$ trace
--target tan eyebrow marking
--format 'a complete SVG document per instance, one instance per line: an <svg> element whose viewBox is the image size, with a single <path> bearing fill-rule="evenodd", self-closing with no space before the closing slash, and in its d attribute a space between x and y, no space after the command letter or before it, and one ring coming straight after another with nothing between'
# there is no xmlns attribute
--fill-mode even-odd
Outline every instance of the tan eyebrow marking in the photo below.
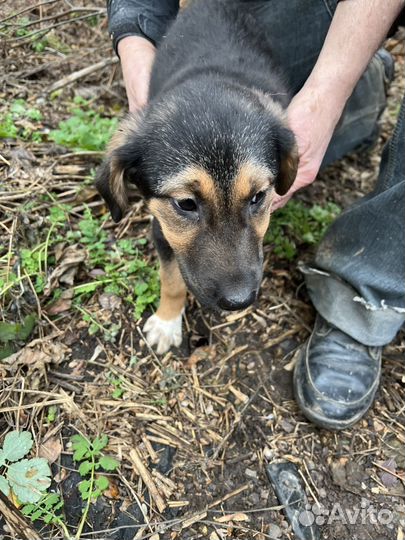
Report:
<svg viewBox="0 0 405 540"><path fill-rule="evenodd" d="M239 204L245 201L256 193L264 190L268 188L273 177L272 173L268 167L253 161L247 161L240 166L233 187L233 196L234 204Z"/></svg>
<svg viewBox="0 0 405 540"><path fill-rule="evenodd" d="M196 194L200 195L203 199L215 206L216 201L218 196L213 178L211 176L204 168L196 166L189 166L179 173L166 180L162 186L160 192L163 195L179 198L185 198L194 196Z"/></svg>

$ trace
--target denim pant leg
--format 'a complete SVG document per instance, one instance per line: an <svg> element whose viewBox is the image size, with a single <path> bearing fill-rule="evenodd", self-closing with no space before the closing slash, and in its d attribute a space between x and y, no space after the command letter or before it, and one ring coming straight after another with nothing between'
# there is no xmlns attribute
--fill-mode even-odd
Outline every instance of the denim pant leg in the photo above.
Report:
<svg viewBox="0 0 405 540"><path fill-rule="evenodd" d="M378 180L374 191L360 200L342 214L329 228L319 247L313 268L304 268L308 290L312 301L319 313L328 321L361 343L372 346L385 345L392 340L405 321L405 100L404 96L393 137L384 148Z"/></svg>
<svg viewBox="0 0 405 540"><path fill-rule="evenodd" d="M338 0L240 0L240 6L255 18L256 23L266 34L271 44L275 59L286 74L288 84L293 94L298 92L312 71L327 34ZM335 161L365 142L372 140L376 132L377 120L386 106L385 77L385 69L381 56L376 54L361 78L346 106L324 159L323 166Z"/></svg>

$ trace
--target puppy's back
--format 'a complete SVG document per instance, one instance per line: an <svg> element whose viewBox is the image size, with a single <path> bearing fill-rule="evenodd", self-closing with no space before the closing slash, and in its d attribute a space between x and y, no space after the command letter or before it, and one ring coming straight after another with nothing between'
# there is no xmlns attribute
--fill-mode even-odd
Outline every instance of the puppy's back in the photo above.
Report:
<svg viewBox="0 0 405 540"><path fill-rule="evenodd" d="M191 79L208 77L212 78L219 77L236 84L275 95L275 99L285 105L288 100L285 94L283 78L272 58L271 47L265 34L259 30L252 15L247 10L231 0L194 0L190 6L181 11L177 19L170 28L158 51L152 74L150 93L151 99L164 92Z"/></svg>

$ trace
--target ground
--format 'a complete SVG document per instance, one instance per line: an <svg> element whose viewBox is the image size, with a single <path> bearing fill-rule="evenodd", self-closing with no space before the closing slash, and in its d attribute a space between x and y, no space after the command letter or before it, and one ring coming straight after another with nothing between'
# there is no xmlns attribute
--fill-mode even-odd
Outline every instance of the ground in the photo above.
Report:
<svg viewBox="0 0 405 540"><path fill-rule="evenodd" d="M355 427L336 434L315 427L302 416L293 399L291 377L297 353L311 331L314 315L297 262L311 260L315 242L339 206L341 210L370 190L376 180L381 149L393 130L405 84L403 29L386 43L396 60L396 71L378 141L372 149L353 154L323 171L313 186L297 196L297 202L273 221L282 243L272 234L266 240L264 278L259 300L243 313L213 317L190 297L184 323L185 337L182 347L158 358L143 341L142 326L153 309L157 291L156 254L150 241L150 217L140 197L135 194L133 208L119 225L114 225L93 185L94 172L102 157L102 149L126 105L119 67L110 48L103 2L77 3L78 9L61 0L40 3L7 2L0 7L0 30L4 36L0 80L0 179L0 377L0 443L10 430L31 431L35 442L30 456L44 456L52 466L51 492L60 493L64 503L61 519L73 537L87 502L80 495L79 459L74 460L71 436L81 434L87 439L108 435L102 452L118 461L119 468L96 473L110 480L89 506L81 538L144 539L296 538L266 475L266 466L279 460L294 464L301 477L311 511L318 501L325 509L317 519L321 539L404 539L405 524L405 406L404 333L384 350L383 380L373 408ZM34 523L42 538L62 538L60 520L47 525L39 518ZM0 538L13 538L8 525L0 520ZM24 509L15 495L9 494L9 505ZM349 520L356 508L362 511L361 518ZM94 70L84 75L79 70L90 67Z"/></svg>

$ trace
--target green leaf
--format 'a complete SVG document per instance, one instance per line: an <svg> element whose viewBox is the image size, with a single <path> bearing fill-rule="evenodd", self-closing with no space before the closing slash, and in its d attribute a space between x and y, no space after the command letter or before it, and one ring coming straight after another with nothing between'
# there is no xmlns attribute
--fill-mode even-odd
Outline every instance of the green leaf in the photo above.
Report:
<svg viewBox="0 0 405 540"><path fill-rule="evenodd" d="M4 476L0 476L0 491L6 496L8 496L10 491L10 488L6 478Z"/></svg>
<svg viewBox="0 0 405 540"><path fill-rule="evenodd" d="M109 481L107 477L103 476L99 476L96 480L95 483L98 489L102 492L107 489L108 489L109 485Z"/></svg>
<svg viewBox="0 0 405 540"><path fill-rule="evenodd" d="M7 472L7 478L14 493L22 503L38 502L41 498L44 491L51 485L51 471L47 461L43 458L35 458L31 459L25 459L10 465Z"/></svg>
<svg viewBox="0 0 405 540"><path fill-rule="evenodd" d="M109 456L103 456L99 459L99 463L102 468L107 471L113 471L117 469L119 467L120 463L115 459Z"/></svg>
<svg viewBox="0 0 405 540"><path fill-rule="evenodd" d="M117 399L121 398L124 393L124 390L120 388L116 388L112 393L111 396L116 399Z"/></svg>
<svg viewBox="0 0 405 540"><path fill-rule="evenodd" d="M84 457L88 457L90 454L90 446L91 442L81 435L75 435L71 437L72 447L74 451L73 457L74 461L81 461Z"/></svg>
<svg viewBox="0 0 405 540"><path fill-rule="evenodd" d="M12 323L0 322L0 341L4 342L11 341L16 339L17 329L17 324Z"/></svg>
<svg viewBox="0 0 405 540"><path fill-rule="evenodd" d="M46 510L49 510L56 505L59 504L60 498L59 494L57 493L49 493L44 499L43 503Z"/></svg>
<svg viewBox="0 0 405 540"><path fill-rule="evenodd" d="M0 347L0 361L10 356L16 352L16 350L15 346L11 344L7 344L2 347Z"/></svg>
<svg viewBox="0 0 405 540"><path fill-rule="evenodd" d="M98 454L101 450L107 446L108 442L108 436L106 435L101 435L100 437L96 437L92 443L92 446L94 453Z"/></svg>
<svg viewBox="0 0 405 540"><path fill-rule="evenodd" d="M31 521L35 521L41 517L43 513L43 510L40 508L38 508L35 512L34 511L30 517Z"/></svg>
<svg viewBox="0 0 405 540"><path fill-rule="evenodd" d="M37 505L33 504L28 504L24 506L23 506L21 510L23 515L27 516L28 515L32 512L37 508Z"/></svg>
<svg viewBox="0 0 405 540"><path fill-rule="evenodd" d="M93 466L92 462L91 462L87 460L81 463L79 469L79 473L81 476L85 476L92 470Z"/></svg>
<svg viewBox="0 0 405 540"><path fill-rule="evenodd" d="M48 514L43 517L43 521L47 524L51 523L52 521L52 520L56 517L51 514Z"/></svg>
<svg viewBox="0 0 405 540"><path fill-rule="evenodd" d="M85 500L89 495L90 484L91 484L90 480L85 480L79 483L78 488L83 500Z"/></svg>
<svg viewBox="0 0 405 540"><path fill-rule="evenodd" d="M35 314L32 314L25 317L22 323L12 323L0 322L0 341L5 342L17 340L25 341L29 336L33 330L35 324L36 318Z"/></svg>
<svg viewBox="0 0 405 540"><path fill-rule="evenodd" d="M6 462L6 458L4 454L3 450L0 449L0 467L2 467L5 463Z"/></svg>
<svg viewBox="0 0 405 540"><path fill-rule="evenodd" d="M3 457L7 460L14 462L24 457L31 449L33 445L33 442L31 433L26 431L20 432L16 431L12 431L6 435L3 445Z"/></svg>

